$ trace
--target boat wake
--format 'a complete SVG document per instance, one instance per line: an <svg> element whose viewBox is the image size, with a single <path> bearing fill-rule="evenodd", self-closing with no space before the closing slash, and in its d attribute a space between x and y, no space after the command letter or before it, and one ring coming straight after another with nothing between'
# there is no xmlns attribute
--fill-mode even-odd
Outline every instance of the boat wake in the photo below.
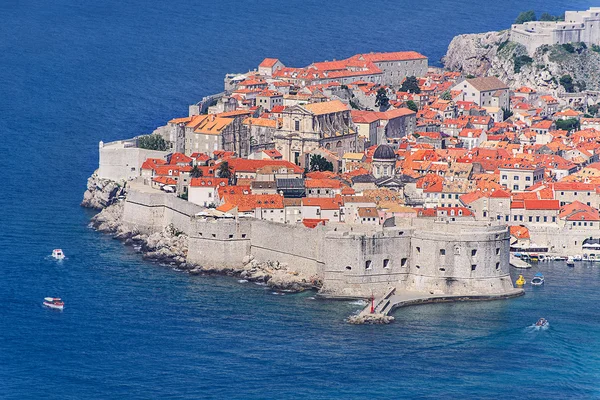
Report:
<svg viewBox="0 0 600 400"><path fill-rule="evenodd" d="M527 327L526 330L527 331L529 332L544 331L549 329L550 324L549 322L542 326L539 326L535 324L533 324Z"/></svg>
<svg viewBox="0 0 600 400"><path fill-rule="evenodd" d="M237 281L239 282L237 283L247 283L248 281L249 280L241 279Z"/></svg>
<svg viewBox="0 0 600 400"><path fill-rule="evenodd" d="M357 301L352 301L348 303L352 305L366 306L368 303L367 301L363 300L355 300Z"/></svg>

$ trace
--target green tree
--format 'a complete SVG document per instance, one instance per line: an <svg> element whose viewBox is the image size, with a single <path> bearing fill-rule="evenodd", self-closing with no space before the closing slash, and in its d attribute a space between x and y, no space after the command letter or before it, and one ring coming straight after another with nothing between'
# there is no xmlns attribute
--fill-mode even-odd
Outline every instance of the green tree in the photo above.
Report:
<svg viewBox="0 0 600 400"><path fill-rule="evenodd" d="M452 96L451 95L450 90L447 90L443 92L440 97L443 100L448 100L446 101L452 100Z"/></svg>
<svg viewBox="0 0 600 400"><path fill-rule="evenodd" d="M564 21L564 15L562 16L555 16L545 12L546 13L542 13L539 19L539 21Z"/></svg>
<svg viewBox="0 0 600 400"><path fill-rule="evenodd" d="M559 80L560 85L562 85L568 93L573 93L575 90L575 85L574 85L572 77L569 75L563 75Z"/></svg>
<svg viewBox="0 0 600 400"><path fill-rule="evenodd" d="M560 119L556 121L555 121L557 128L557 129L569 131L574 130L578 130L579 128L579 121L575 118L569 118L571 119L564 120Z"/></svg>
<svg viewBox="0 0 600 400"><path fill-rule="evenodd" d="M320 155L316 154L312 154L310 158L310 170L313 171L333 171L333 166L332 162L329 161Z"/></svg>
<svg viewBox="0 0 600 400"><path fill-rule="evenodd" d="M190 177L193 178L198 178L203 176L203 171L196 165L195 165L190 172Z"/></svg>
<svg viewBox="0 0 600 400"><path fill-rule="evenodd" d="M587 111L590 115L595 116L597 115L600 107L597 105L590 105L587 107Z"/></svg>
<svg viewBox="0 0 600 400"><path fill-rule="evenodd" d="M561 45L566 51L570 53L574 53L575 51L575 47L570 43L565 43Z"/></svg>
<svg viewBox="0 0 600 400"><path fill-rule="evenodd" d="M521 70L522 66L531 64L534 60L532 58L526 55L522 55L520 56L516 56L513 58L514 62L514 72L518 74Z"/></svg>
<svg viewBox="0 0 600 400"><path fill-rule="evenodd" d="M375 104L376 106L381 108L386 109L389 107L389 97L387 96L387 92L385 88L379 88L377 91Z"/></svg>
<svg viewBox="0 0 600 400"><path fill-rule="evenodd" d="M231 180L233 174L232 169L232 168L227 161L224 161L219 164L217 171L217 174L219 178L224 178L230 180Z"/></svg>
<svg viewBox="0 0 600 400"><path fill-rule="evenodd" d="M418 107L416 103L414 101L410 100L406 103L407 108L415 112L417 112L418 111Z"/></svg>
<svg viewBox="0 0 600 400"><path fill-rule="evenodd" d="M168 148L167 142L160 135L156 134L146 135L138 137L137 142L138 147L144 149L153 150L166 151Z"/></svg>
<svg viewBox="0 0 600 400"><path fill-rule="evenodd" d="M534 11L532 10L528 10L530 11L525 11L520 13L515 21L515 24L523 24L521 23L532 21L536 21L536 16Z"/></svg>
<svg viewBox="0 0 600 400"><path fill-rule="evenodd" d="M406 77L399 90L402 92L408 92L417 94L421 93L421 90L418 84L418 79L414 76L409 76L407 77Z"/></svg>

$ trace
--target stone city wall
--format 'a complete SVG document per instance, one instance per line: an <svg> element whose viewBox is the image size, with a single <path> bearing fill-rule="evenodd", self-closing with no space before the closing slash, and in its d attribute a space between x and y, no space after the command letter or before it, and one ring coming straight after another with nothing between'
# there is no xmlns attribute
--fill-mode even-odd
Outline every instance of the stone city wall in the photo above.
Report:
<svg viewBox="0 0 600 400"><path fill-rule="evenodd" d="M202 208L166 193L149 193L131 190L125 203L123 221L134 230L146 233L158 231L169 225L187 234L189 239L188 262L211 267L241 267L252 256L259 262L274 261L287 264L289 268L306 276L314 276L323 279L322 294L333 297L366 297L383 294L389 287L440 294L464 295L479 294L501 294L513 289L509 274L509 235L506 226L474 222L452 222L417 219L396 219L397 226L387 228L340 224L329 224L310 229L300 225L289 225L247 218L223 219L195 216Z"/></svg>

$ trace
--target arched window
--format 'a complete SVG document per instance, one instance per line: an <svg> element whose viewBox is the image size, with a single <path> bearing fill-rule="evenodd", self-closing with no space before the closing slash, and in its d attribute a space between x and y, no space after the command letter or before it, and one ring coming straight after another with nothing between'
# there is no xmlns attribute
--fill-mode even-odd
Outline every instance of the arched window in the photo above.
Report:
<svg viewBox="0 0 600 400"><path fill-rule="evenodd" d="M338 141L336 145L337 149L338 148L342 147L342 142L340 141Z"/></svg>

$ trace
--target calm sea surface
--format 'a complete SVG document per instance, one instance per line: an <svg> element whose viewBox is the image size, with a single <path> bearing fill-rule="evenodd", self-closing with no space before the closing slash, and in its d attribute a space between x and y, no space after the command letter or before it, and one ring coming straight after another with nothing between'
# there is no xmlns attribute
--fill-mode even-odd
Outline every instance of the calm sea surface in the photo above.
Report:
<svg viewBox="0 0 600 400"><path fill-rule="evenodd" d="M484 303L429 305L398 310L395 323L388 326L349 326L342 320L362 307L359 303L314 301L313 294L276 295L264 287L227 278L190 276L143 261L129 248L86 227L92 213L79 207L86 180L97 166L97 143L148 132L170 118L187 114L187 105L221 89L223 74L255 67L264 56L277 57L289 66L302 66L314 61L346 57L358 52L414 49L428 55L435 65L455 34L507 28L521 9L561 13L564 7L582 9L594 4L590 1L395 1L163 1L153 0L39 1L4 0L0 2L0 149L3 167L0 204L0 399L43 399L354 398L600 398L600 266L581 264L570 270L562 262L539 265L546 276L546 287L528 288L526 296L512 300ZM41 308L42 298L61 295L67 303L63 313ZM69 258L60 264L47 258L53 247L62 247ZM550 329L538 332L530 327L542 315L550 320Z"/></svg>

